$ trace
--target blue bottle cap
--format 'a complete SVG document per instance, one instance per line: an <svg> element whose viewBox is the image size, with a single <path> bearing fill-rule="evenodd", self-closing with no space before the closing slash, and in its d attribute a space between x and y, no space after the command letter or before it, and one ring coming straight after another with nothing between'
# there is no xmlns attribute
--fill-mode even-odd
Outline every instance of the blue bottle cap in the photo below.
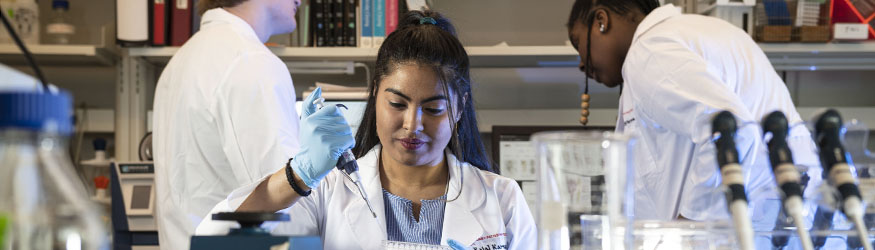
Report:
<svg viewBox="0 0 875 250"><path fill-rule="evenodd" d="M95 150L106 150L107 143L105 139L101 138L96 138L98 139L93 140L93 146Z"/></svg>
<svg viewBox="0 0 875 250"><path fill-rule="evenodd" d="M52 8L55 9L62 8L68 10L69 8L69 2L66 0L53 0L52 3Z"/></svg>
<svg viewBox="0 0 875 250"><path fill-rule="evenodd" d="M72 99L70 94L64 91L58 91L58 93L16 92L0 92L0 129L7 128L16 128L44 132L53 132L65 135L71 134L73 128L72 109Z"/></svg>

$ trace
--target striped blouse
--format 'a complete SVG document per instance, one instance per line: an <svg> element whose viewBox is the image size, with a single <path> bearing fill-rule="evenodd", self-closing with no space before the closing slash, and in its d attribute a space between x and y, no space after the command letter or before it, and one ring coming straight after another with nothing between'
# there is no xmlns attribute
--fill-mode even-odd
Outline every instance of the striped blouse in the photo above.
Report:
<svg viewBox="0 0 875 250"><path fill-rule="evenodd" d="M383 189L384 198L386 210L386 216L388 240L425 244L439 245L441 238L445 204L445 195L433 200L421 200L421 206L420 210L419 221L417 222L412 213L413 206L411 201L402 197L394 195Z"/></svg>

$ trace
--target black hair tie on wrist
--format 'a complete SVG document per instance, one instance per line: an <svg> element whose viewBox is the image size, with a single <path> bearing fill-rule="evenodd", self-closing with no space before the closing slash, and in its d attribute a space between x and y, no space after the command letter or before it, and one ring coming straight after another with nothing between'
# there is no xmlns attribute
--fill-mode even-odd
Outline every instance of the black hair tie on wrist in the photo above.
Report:
<svg viewBox="0 0 875 250"><path fill-rule="evenodd" d="M294 179L293 171L290 165L290 161L291 162L293 158L290 158L285 166L285 172L287 179L288 182L294 191L299 195L303 197L309 196L312 193L312 189L305 192L296 183Z"/></svg>

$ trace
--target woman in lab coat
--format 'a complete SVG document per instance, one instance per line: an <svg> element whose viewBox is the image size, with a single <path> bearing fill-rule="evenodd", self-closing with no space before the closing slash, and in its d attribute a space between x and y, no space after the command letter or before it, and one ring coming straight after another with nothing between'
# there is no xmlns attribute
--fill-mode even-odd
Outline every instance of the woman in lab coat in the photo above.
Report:
<svg viewBox="0 0 875 250"><path fill-rule="evenodd" d="M340 153L351 146L353 140L348 126L334 106L326 107L317 111L312 104L321 94L317 91L305 100L301 124L302 151L291 160L284 171L277 172L260 183L238 189L211 211L279 211L289 213L292 221L273 225L272 233L283 235L321 235L325 249L379 249L385 240L498 249L534 249L537 240L533 218L519 187L513 180L494 174L480 138L473 106L467 54L455 35L453 26L436 12L410 11L399 23L399 28L387 37L378 52L375 77L369 87L369 96L361 125L355 139L355 152L364 189L376 214L375 218L353 183L338 171L332 171ZM198 234L223 234L231 225L206 219L198 228Z"/></svg>
<svg viewBox="0 0 875 250"><path fill-rule="evenodd" d="M716 161L714 145L710 140L710 121L713 115L722 110L730 110L741 122L736 139L745 175L745 183L751 205L752 219L757 230L771 230L780 207L773 188L775 186L758 123L769 112L779 110L786 114L792 127L788 140L797 164L808 167L813 187L819 181L820 171L811 136L804 126L798 126L802 121L793 104L787 89L763 52L747 33L720 19L698 15L682 15L679 9L671 5L659 7L657 0L576 0L567 25L571 42L581 57L580 68L589 77L609 87L621 86L616 130L638 136L635 153L636 174L635 217L641 219L668 219L685 218L695 220L723 219L728 217L724 194L719 187L721 179Z"/></svg>

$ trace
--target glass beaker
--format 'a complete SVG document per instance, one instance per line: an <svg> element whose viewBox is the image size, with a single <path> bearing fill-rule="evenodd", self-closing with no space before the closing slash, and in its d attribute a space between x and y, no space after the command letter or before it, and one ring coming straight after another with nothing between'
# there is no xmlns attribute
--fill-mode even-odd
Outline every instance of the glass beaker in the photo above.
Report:
<svg viewBox="0 0 875 250"><path fill-rule="evenodd" d="M536 206L540 249L567 249L585 246L589 249L611 249L613 244L621 244L627 236L625 228L630 228L631 217L633 209L633 166L631 150L634 141L630 136L609 132L581 131L553 131L533 134L538 173L538 198Z"/></svg>

